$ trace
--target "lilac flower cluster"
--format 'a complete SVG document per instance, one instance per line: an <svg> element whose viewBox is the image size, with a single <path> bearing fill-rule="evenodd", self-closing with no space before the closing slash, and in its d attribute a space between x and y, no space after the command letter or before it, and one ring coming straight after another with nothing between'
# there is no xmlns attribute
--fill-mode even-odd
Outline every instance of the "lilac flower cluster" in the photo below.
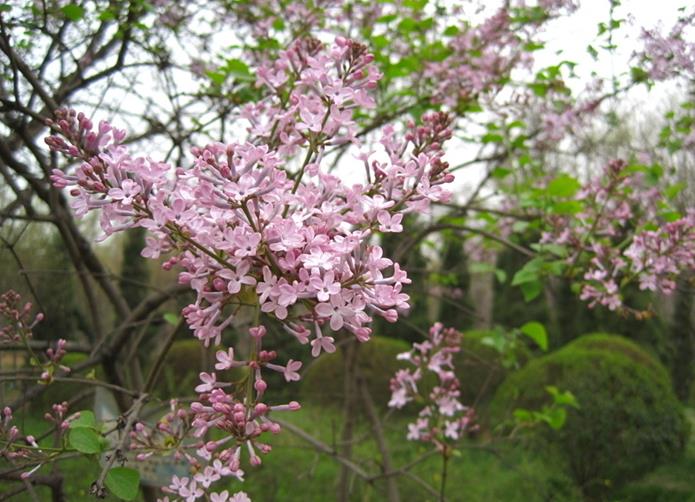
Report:
<svg viewBox="0 0 695 502"><path fill-rule="evenodd" d="M71 369L59 363L67 353L66 348L67 343L66 339L58 339L54 347L48 347L40 358L33 350L29 344L34 326L44 319L43 313L31 314L32 305L29 301L21 305L21 296L12 289L0 295L0 315L5 321L0 329L0 342L10 342L23 344L29 355L31 365L41 370L39 381L44 384L50 384L53 380L55 372L59 369L69 373Z"/></svg>
<svg viewBox="0 0 695 502"><path fill-rule="evenodd" d="M60 110L50 124L56 133L45 140L50 148L82 162L72 174L56 169L51 177L55 186L69 189L77 216L99 209L101 227L106 236L137 225L150 231L142 255L155 259L168 253L164 268L182 267L178 280L196 292L196 301L182 310L188 325L205 346L221 344L224 330L232 325L242 307L277 320L286 332L303 344L310 344L313 356L335 351L335 336L344 329L363 342L370 338L372 316L378 315L393 323L409 305L402 286L410 282L404 269L383 255L381 247L370 242L374 232L401 232L403 214L425 210L431 202L448 200L449 194L442 186L454 180L443 157L442 144L451 137L451 118L443 112L425 114L420 125L409 123L401 140L393 127L385 127L380 144L386 154L369 152L359 157L366 173L367 183L348 186L324 169L324 154L328 147L357 141L353 110L375 107L370 91L380 77L365 46L339 37L329 49L313 38L298 39L274 61L267 61L257 70L258 82L269 94L263 100L245 107L241 116L249 121L249 141L228 144L216 143L191 149L195 159L191 168L175 167L147 158L131 156L123 143L125 134L102 121L96 130L90 120L74 111ZM244 367L250 372L243 384L219 381L216 373L202 373L198 400L189 410L187 430L200 439L213 429L224 432L224 439L197 446L194 454L181 451L197 473L193 478L175 481L169 489L187 500L195 500L201 485L206 491L213 478L230 475L240 478L241 447L247 449L251 465L261 463L256 451L267 452L271 447L257 440L263 434L281 429L267 414L300 408L297 402L272 407L262 401L267 385L260 370L280 371L288 382L298 380L300 363L290 360L284 365L277 364L274 350L260 350L265 328L262 324L249 331L254 346L244 360L234 360L234 349L218 351L216 370ZM142 458L157 450L141 427L136 444Z"/></svg>
<svg viewBox="0 0 695 502"><path fill-rule="evenodd" d="M584 203L582 212L571 217L550 217L547 222L552 229L544 233L541 242L567 246L569 253L566 261L572 270L582 258L588 261L584 269L580 298L589 302L590 308L599 305L628 313L632 310L623 303L622 289L635 281L641 290L658 291L667 294L673 292L677 275L682 271L695 268L695 213L691 210L684 216L670 222L659 219L659 208L663 195L657 188L647 186L641 173L628 171L626 162L617 160L608 164L601 175L587 183L576 197Z"/></svg>
<svg viewBox="0 0 695 502"><path fill-rule="evenodd" d="M33 435L23 435L18 426L13 424L14 419L11 407L5 407L0 414L0 458L4 458L12 464L16 462L21 462L22 468L29 468L20 475L21 479L28 479L46 463L50 463L57 454L52 451L46 451L42 449ZM54 424L57 435L61 436L68 430L70 422L79 417L79 413L68 417L68 402L53 404L50 412L46 412L44 416L45 420Z"/></svg>
<svg viewBox="0 0 695 502"><path fill-rule="evenodd" d="M153 258L172 251L167 267L178 264L186 270L179 277L199 294L197 300L183 311L191 329L206 344L220 342L222 331L230 325L246 291L255 291L259 309L281 321L287 331L304 344L312 339L313 355L332 349L331 336L323 334L327 324L333 332L345 328L362 341L369 339L371 315L377 314L393 322L408 305L401 287L409 282L405 272L383 255L381 248L368 242L374 231L400 232L402 213L425 209L431 201L448 198L441 185L453 180L442 157L441 143L449 137L447 116L439 113L426 117L424 126L400 142L389 128L382 141L390 158L386 163L364 161L371 183L348 186L319 168L323 150L345 127L347 139L351 137L350 106L372 104L365 92L371 85L370 57L360 45L339 39L331 51L325 52L315 41L303 42L285 55L274 76L292 70L300 76L285 114L263 103L254 113L253 131L264 143L213 144L192 150L196 158L192 169L176 168L149 159L132 157L120 143L125 135L102 121L96 134L86 117L63 110L54 124L60 133L46 139L51 148L84 160L74 175L54 170L53 181L58 187L69 187L75 198L73 206L79 216L93 209L101 209L101 227L107 235L136 225L151 231L143 255ZM299 171L291 174L285 158L299 146L307 147L307 156ZM258 124L264 113L272 117L265 129ZM309 87L321 95L312 97Z"/></svg>
<svg viewBox="0 0 695 502"><path fill-rule="evenodd" d="M414 343L411 351L399 355L398 358L409 362L416 368L400 369L390 381L392 396L388 406L399 409L415 399L427 402L426 406L421 410L416 421L409 425L407 439L433 443L440 451L446 451L449 445L463 437L465 433L476 430L474 409L463 405L460 401L460 382L454 371L453 355L460 351L461 334L452 328L446 328L440 323L436 323L429 330L428 339L421 343ZM422 390L417 387L421 384L426 370L436 374L437 383L427 395L422 395Z"/></svg>
<svg viewBox="0 0 695 502"><path fill-rule="evenodd" d="M636 55L646 67L646 71L650 78L659 81L683 75L690 78L695 77L695 44L689 37L693 33L687 33L687 29L692 29L695 18L695 12L679 18L668 34L664 35L657 29L643 30L641 37L644 44L644 49Z"/></svg>
<svg viewBox="0 0 695 502"><path fill-rule="evenodd" d="M509 13L505 8L500 10L478 26L464 30L451 41L450 46L452 54L441 62L429 62L425 75L435 83L435 99L454 107L473 98L482 93L499 87L502 77L508 74L517 64L530 62L528 54L521 49L521 39L512 27Z"/></svg>

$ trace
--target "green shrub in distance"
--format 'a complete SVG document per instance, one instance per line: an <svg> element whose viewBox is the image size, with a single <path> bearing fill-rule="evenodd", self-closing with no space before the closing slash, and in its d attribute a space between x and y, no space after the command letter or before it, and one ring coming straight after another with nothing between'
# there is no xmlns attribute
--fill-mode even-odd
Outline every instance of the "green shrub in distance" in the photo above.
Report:
<svg viewBox="0 0 695 502"><path fill-rule="evenodd" d="M357 360L357 365L361 376L367 384L370 393L375 403L381 406L386 406L391 396L389 382L398 369L410 366L407 362L397 360L396 356L401 353L409 351L410 345L404 341L390 338L376 336L358 347L359 352ZM334 353L324 355L310 363L303 377L301 391L302 398L312 403L321 404L334 404L340 406L344 399L344 366L342 350L338 350Z"/></svg>
<svg viewBox="0 0 695 502"><path fill-rule="evenodd" d="M497 350L482 341L490 335L488 330L471 330L463 333L460 352L454 356L455 371L461 383L461 402L465 405L484 405L489 401L510 370L510 366L514 360L518 366L523 366L530 358L529 350L521 343L516 345L507 359Z"/></svg>
<svg viewBox="0 0 695 502"><path fill-rule="evenodd" d="M201 350L202 345L196 338L186 340L178 340L172 343L162 365L155 387L158 394L165 398L170 398L193 393L193 389L197 384L200 372L204 371L203 358Z"/></svg>
<svg viewBox="0 0 695 502"><path fill-rule="evenodd" d="M637 363L647 367L653 371L660 374L658 378L662 379L666 379L670 378L668 372L655 355L636 343L624 337L617 335L602 333L590 333L582 336L574 340L570 345L577 348L592 350L606 350L620 353Z"/></svg>
<svg viewBox="0 0 695 502"><path fill-rule="evenodd" d="M560 431L552 431L545 427L538 427L532 437L534 444L548 446L563 459L570 474L589 498L601 498L613 488L639 477L662 463L681 456L690 430L674 393L666 371L660 363L637 345L622 337L607 335L581 337L557 351L532 361L525 367L509 376L499 388L490 405L490 414L494 423L500 424L509 419L515 408L539 409L551 399L545 388L549 385L571 391L576 397L581 409L569 409L566 423Z"/></svg>
<svg viewBox="0 0 695 502"><path fill-rule="evenodd" d="M172 343L161 367L155 386L155 391L159 397L164 398L180 397L194 394L194 389L198 382L200 373L213 371L212 366L207 366L202 344L195 338L183 340L178 340ZM225 372L217 371L218 380L228 382L237 381L244 377L245 368L236 368Z"/></svg>

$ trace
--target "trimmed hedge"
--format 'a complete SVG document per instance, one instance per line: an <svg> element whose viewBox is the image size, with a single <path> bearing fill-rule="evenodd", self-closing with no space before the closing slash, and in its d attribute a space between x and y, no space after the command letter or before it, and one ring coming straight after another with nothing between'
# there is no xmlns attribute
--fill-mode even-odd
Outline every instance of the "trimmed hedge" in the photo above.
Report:
<svg viewBox="0 0 695 502"><path fill-rule="evenodd" d="M401 340L377 336L358 346L357 366L361 376L366 382L372 398L377 405L386 406L391 396L389 382L398 369L410 366L408 362L396 360L396 356L401 353L409 351L410 345ZM334 353L323 355L309 364L302 380L301 393L302 399L312 403L328 405L341 405L344 400L344 362L342 350L338 350Z"/></svg>
<svg viewBox="0 0 695 502"><path fill-rule="evenodd" d="M571 391L576 397L581 409L570 409L564 427L556 432L540 426L532 438L552 447L563 458L570 473L588 497L601 497L613 487L619 487L629 480L638 478L661 463L678 457L684 450L689 431L682 409L673 391L665 368L653 357L637 345L622 337L607 335L589 335L578 339L555 352L532 361L524 368L508 377L498 390L490 406L490 415L498 424L510 417L514 408L538 409L551 401L544 387L551 385Z"/></svg>
<svg viewBox="0 0 695 502"><path fill-rule="evenodd" d="M582 336L574 340L570 345L577 348L592 350L606 350L620 353L641 365L648 367L653 371L660 374L658 378L668 380L670 377L667 370L659 360L657 356L638 344L622 336L603 333L590 333Z"/></svg>

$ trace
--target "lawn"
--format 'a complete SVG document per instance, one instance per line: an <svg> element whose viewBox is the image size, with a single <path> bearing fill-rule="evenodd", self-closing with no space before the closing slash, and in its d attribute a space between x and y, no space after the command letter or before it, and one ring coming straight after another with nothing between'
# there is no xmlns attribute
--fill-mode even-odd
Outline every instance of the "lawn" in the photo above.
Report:
<svg viewBox="0 0 695 502"><path fill-rule="evenodd" d="M479 438L465 442L460 455L452 458L449 464L446 496L449 501L499 501L520 502L581 500L579 492L551 461L544 461L542 454L526 452L503 441L491 442L487 439ZM263 466L247 469L246 483L232 482L227 488L231 490L245 490L256 502L334 500L340 467L334 458L318 452L304 440L287 431L272 439L273 451L263 458ZM695 439L691 438L685 457L676 463L663 466L619 492L613 500L637 502L658 501L695 501ZM329 407L309 406L293 414L283 414L282 418L302 428L324 443L332 447L339 443L341 413ZM441 457L434 454L408 471L419 479L402 475L397 480L402 501L432 501L436 498L420 485L423 481L438 490L441 478ZM87 493L89 485L99 472L98 462L84 459L71 459L61 463L65 478L66 501L94 500ZM385 434L392 449L393 464L398 468L408 464L428 451L428 446L404 440L408 418L392 416L384 422ZM357 424L354 447L355 460L370 474L380 474L380 456L367 421L360 418ZM368 502L386 500L386 484L383 479L367 483L355 476L351 481L351 500ZM41 421L27 416L24 427L36 433L44 427ZM49 492L43 488L36 488L41 500L50 500ZM695 423L695 410L690 409L688 416ZM12 500L32 500L25 494ZM0 493L7 490L8 486L0 486Z"/></svg>

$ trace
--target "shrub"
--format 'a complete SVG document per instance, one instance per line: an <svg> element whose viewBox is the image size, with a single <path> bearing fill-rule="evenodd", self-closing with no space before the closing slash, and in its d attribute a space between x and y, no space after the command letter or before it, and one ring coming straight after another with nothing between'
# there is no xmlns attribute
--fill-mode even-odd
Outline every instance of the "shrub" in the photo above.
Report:
<svg viewBox="0 0 695 502"><path fill-rule="evenodd" d="M620 353L639 364L645 366L659 375L658 378L667 380L670 378L667 370L660 362L657 356L644 347L626 338L621 336L603 333L594 333L581 336L572 342L571 346L578 348L592 350L605 350Z"/></svg>
<svg viewBox="0 0 695 502"><path fill-rule="evenodd" d="M666 371L660 363L637 345L621 337L606 335L593 335L582 337L553 353L530 362L526 367L508 377L498 390L491 404L491 416L498 423L508 417L514 408L538 409L551 400L544 387L552 384L563 390L570 390L576 397L580 406L579 410L570 409L564 427L556 432L540 428L531 436L534 444L537 440L556 449L577 483L588 497L600 496L613 486L619 486L646 473L660 463L679 456L683 451L688 434L688 426L679 403L674 394Z"/></svg>
<svg viewBox="0 0 695 502"><path fill-rule="evenodd" d="M165 358L155 385L155 393L164 398L181 396L181 389L187 389L191 390L197 385L200 372L211 370L215 361L213 355L206 355L205 350L198 340L192 338L173 342ZM222 381L238 381L245 376L245 368L237 368L230 370L216 372ZM159 351L155 351L155 357Z"/></svg>
<svg viewBox="0 0 695 502"><path fill-rule="evenodd" d="M357 365L360 376L366 383L374 402L385 407L391 396L389 382L399 368L406 367L409 363L397 360L396 356L401 353L409 351L410 347L405 341L383 337L373 337L369 342L358 346L359 354ZM332 404L340 406L344 399L344 362L342 350L338 350L334 353L325 355L313 361L308 367L303 377L301 390L302 398L310 402L320 404Z"/></svg>
<svg viewBox="0 0 695 502"><path fill-rule="evenodd" d="M205 366L200 341L193 339L174 341L165 358L157 381L156 388L157 393L166 398L180 395L182 389L192 389L196 384L200 372L205 370Z"/></svg>

